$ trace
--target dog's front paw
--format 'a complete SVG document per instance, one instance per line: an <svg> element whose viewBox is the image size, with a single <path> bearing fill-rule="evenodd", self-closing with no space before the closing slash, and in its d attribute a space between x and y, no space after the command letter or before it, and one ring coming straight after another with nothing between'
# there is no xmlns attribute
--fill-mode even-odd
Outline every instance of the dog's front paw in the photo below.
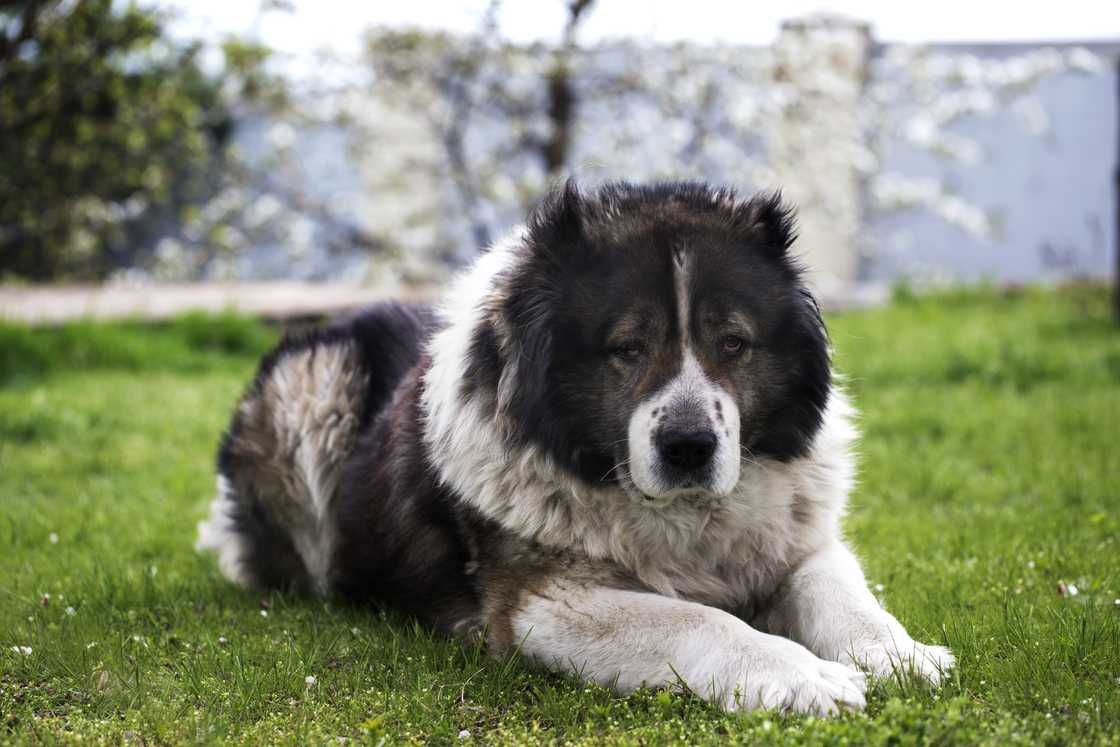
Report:
<svg viewBox="0 0 1120 747"><path fill-rule="evenodd" d="M955 664L955 658L947 647L922 644L907 638L903 640L880 641L845 654L842 660L850 664L864 668L876 677L898 679L906 676L938 688Z"/></svg>
<svg viewBox="0 0 1120 747"><path fill-rule="evenodd" d="M732 688L718 695L722 705L729 710L765 709L791 713L824 716L836 715L843 711L857 711L865 708L866 677L863 673L844 664L820 659L805 648L791 641L768 636L771 640L767 645L754 648L742 661L743 667Z"/></svg>

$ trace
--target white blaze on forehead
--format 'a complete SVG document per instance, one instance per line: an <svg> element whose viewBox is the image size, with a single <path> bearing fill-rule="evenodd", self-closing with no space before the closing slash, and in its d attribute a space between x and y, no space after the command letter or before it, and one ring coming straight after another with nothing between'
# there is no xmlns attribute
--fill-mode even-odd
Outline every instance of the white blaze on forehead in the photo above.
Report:
<svg viewBox="0 0 1120 747"><path fill-rule="evenodd" d="M682 349L687 351L690 346L690 318L689 295L688 291L690 264L689 256L683 247L678 247L673 250L673 271L678 323Z"/></svg>
<svg viewBox="0 0 1120 747"><path fill-rule="evenodd" d="M680 492L694 491L696 487L683 489L666 481L658 441L658 435L663 424L685 421L710 430L716 437L716 447L707 484L701 487L719 495L727 495L738 482L740 471L739 418L738 405L728 391L708 376L693 351L691 336L691 313L689 289L691 258L682 246L673 250L673 278L682 360L679 374L635 409L628 427L629 473L639 493L659 504L671 502Z"/></svg>

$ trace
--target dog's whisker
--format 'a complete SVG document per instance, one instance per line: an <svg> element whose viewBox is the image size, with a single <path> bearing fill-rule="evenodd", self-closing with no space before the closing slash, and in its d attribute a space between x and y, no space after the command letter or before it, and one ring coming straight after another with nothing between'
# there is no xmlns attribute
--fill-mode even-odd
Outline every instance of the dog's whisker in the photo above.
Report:
<svg viewBox="0 0 1120 747"><path fill-rule="evenodd" d="M627 458L612 467L605 473L600 477L598 481L601 482L605 481L610 474L614 472L621 467L625 466L629 464L631 460Z"/></svg>

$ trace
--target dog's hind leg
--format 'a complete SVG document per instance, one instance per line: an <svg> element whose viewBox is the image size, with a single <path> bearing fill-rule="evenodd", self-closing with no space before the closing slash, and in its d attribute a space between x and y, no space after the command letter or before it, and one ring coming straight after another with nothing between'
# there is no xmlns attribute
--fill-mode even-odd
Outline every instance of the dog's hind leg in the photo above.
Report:
<svg viewBox="0 0 1120 747"><path fill-rule="evenodd" d="M218 557L220 570L228 579L245 588L287 588L297 590L309 590L311 585L306 569L288 534L271 518L266 508L253 496L237 495L225 475L219 475L217 495L211 504L208 518L200 523L196 550L214 552Z"/></svg>
<svg viewBox="0 0 1120 747"><path fill-rule="evenodd" d="M350 339L311 337L285 343L263 362L256 381L238 407L219 454L218 495L211 506L210 517L199 526L199 549L216 551L223 573L238 585L255 588L303 588L323 595L329 592L337 530L333 509L341 465L357 440L368 375Z"/></svg>

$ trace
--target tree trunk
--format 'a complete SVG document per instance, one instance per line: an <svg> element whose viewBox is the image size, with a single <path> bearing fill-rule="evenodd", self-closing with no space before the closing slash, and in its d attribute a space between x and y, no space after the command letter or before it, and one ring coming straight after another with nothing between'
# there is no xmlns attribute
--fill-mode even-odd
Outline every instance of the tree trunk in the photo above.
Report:
<svg viewBox="0 0 1120 747"><path fill-rule="evenodd" d="M568 7L569 13L560 44L556 51L553 66L548 75L548 115L551 125L549 138L541 144L541 153L547 173L553 179L567 166L572 136L571 131L576 112L577 98L571 82L571 57L575 47L575 38L579 23L595 0L570 0Z"/></svg>

